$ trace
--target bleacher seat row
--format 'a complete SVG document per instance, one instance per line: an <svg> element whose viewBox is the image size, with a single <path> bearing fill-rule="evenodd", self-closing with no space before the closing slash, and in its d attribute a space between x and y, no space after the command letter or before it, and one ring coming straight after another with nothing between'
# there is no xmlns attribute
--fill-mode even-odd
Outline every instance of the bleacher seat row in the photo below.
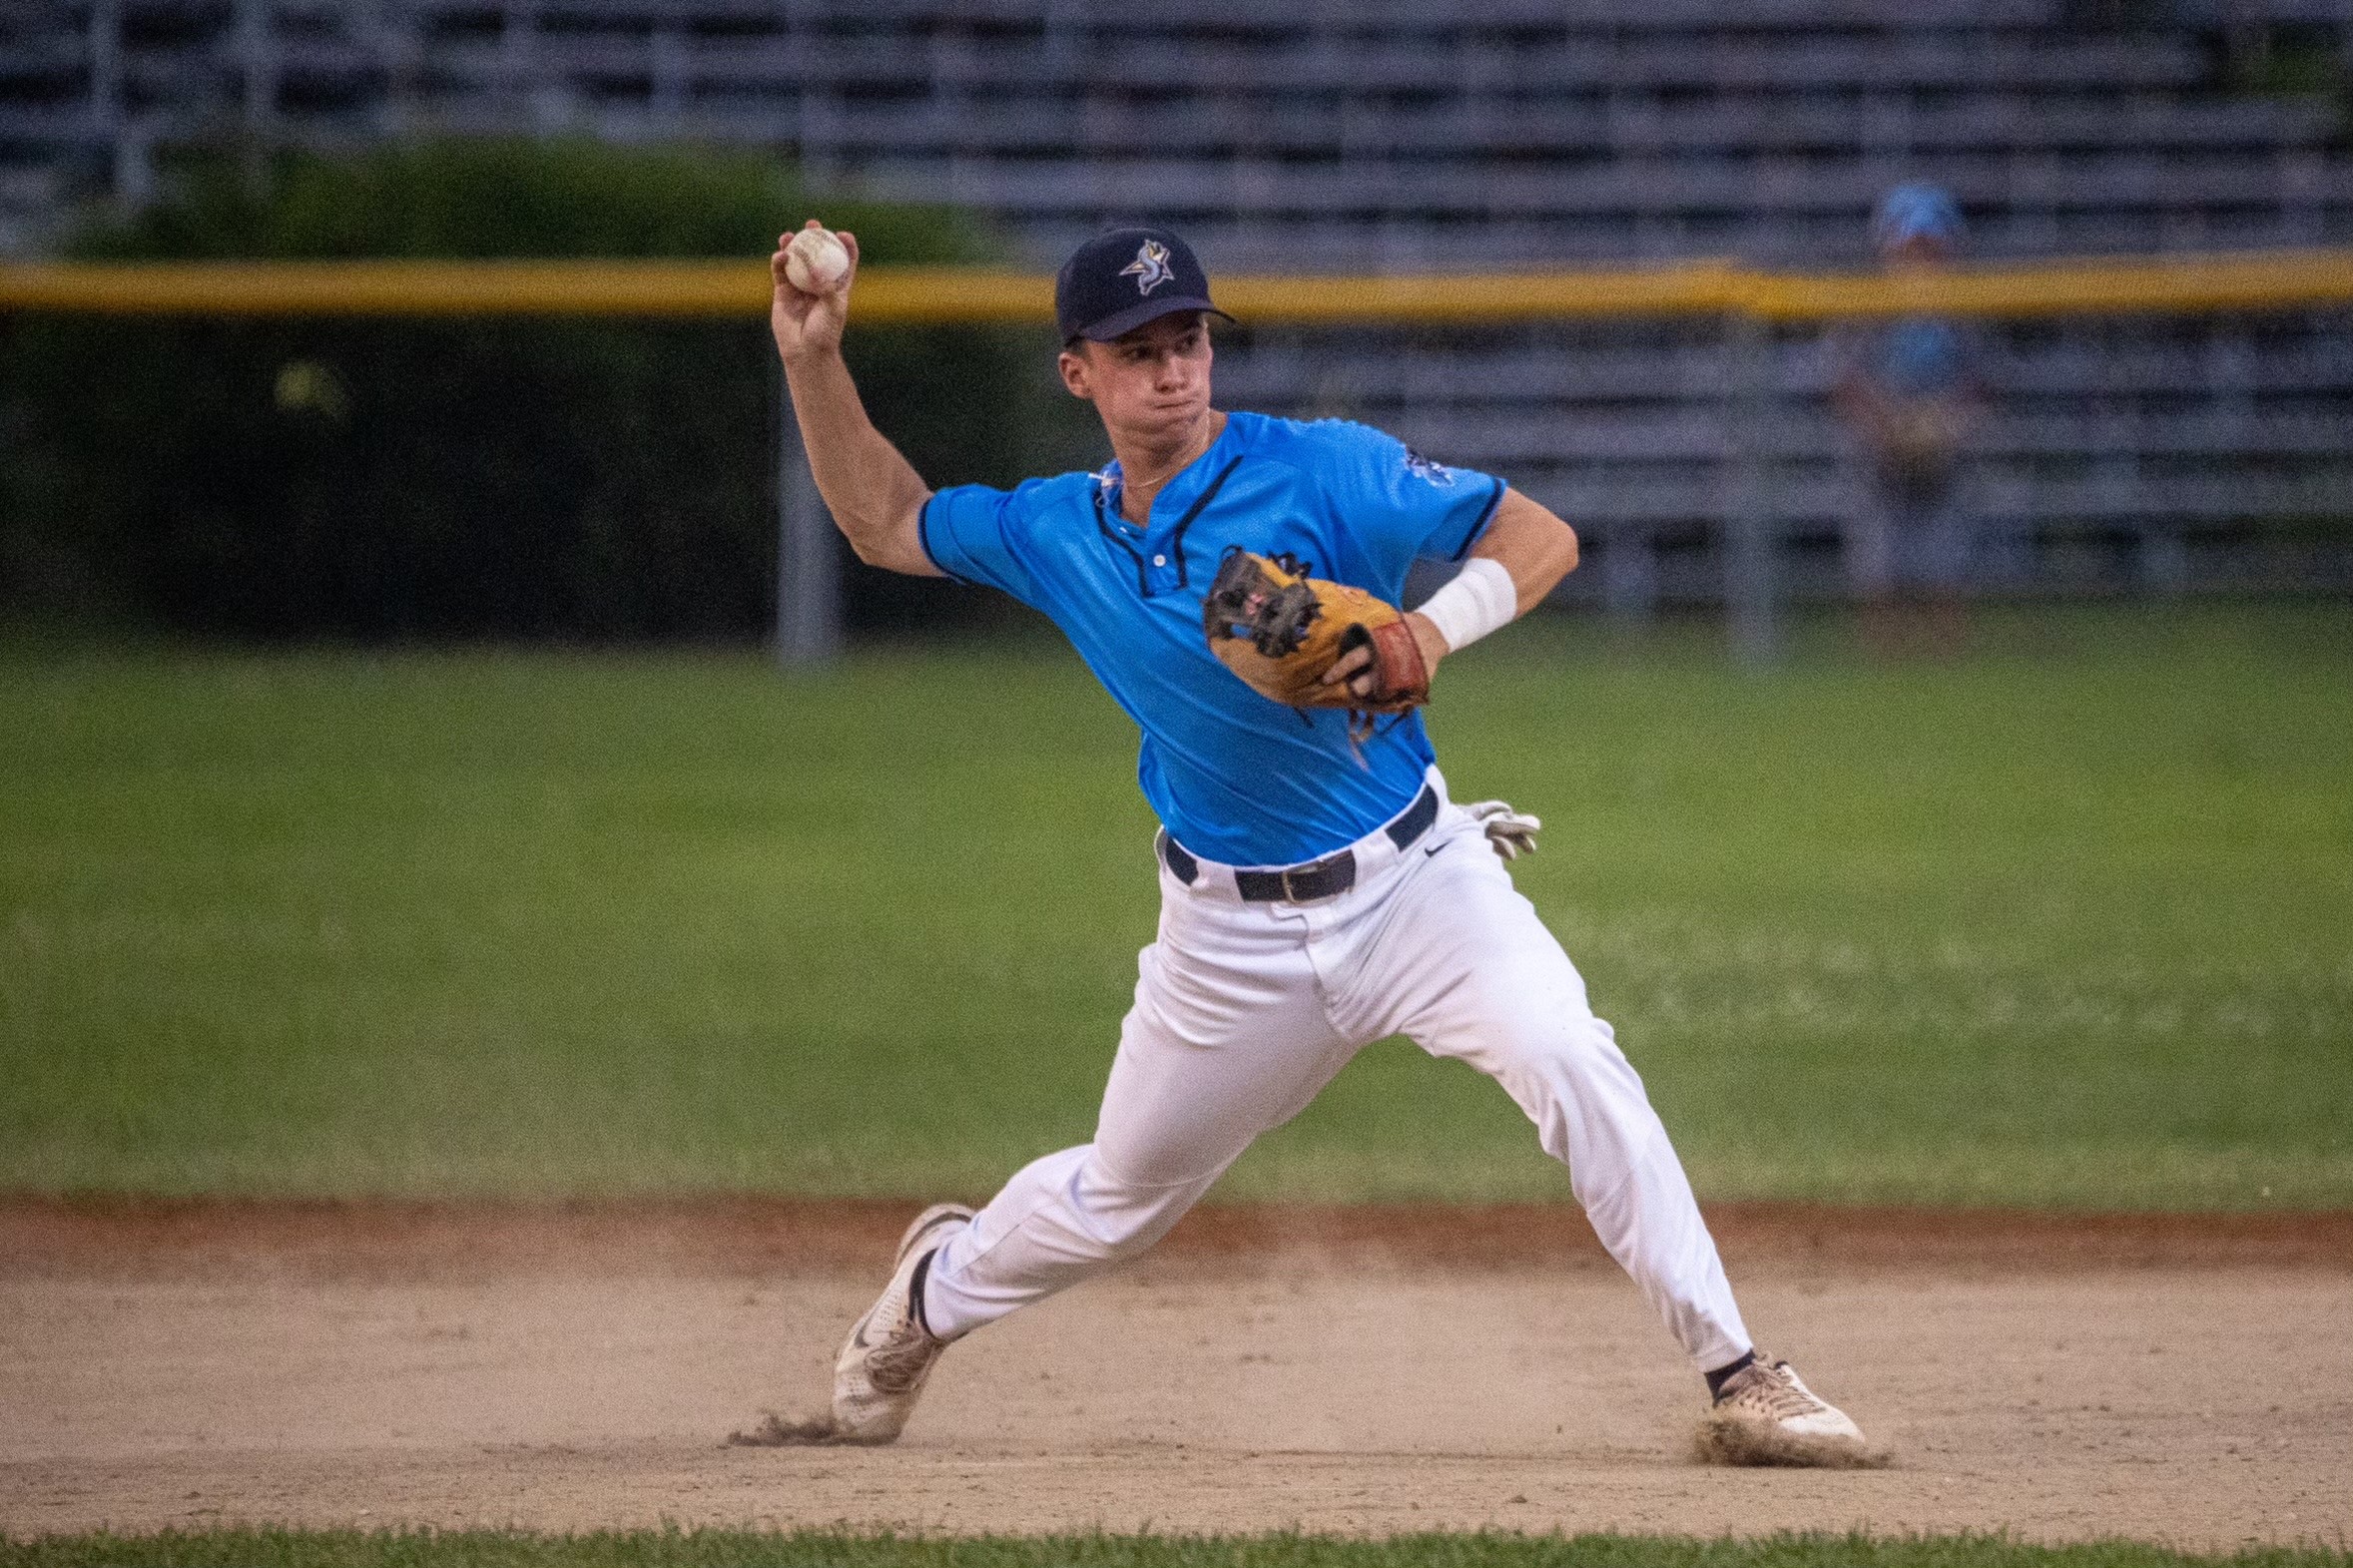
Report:
<svg viewBox="0 0 2353 1568"><path fill-rule="evenodd" d="M2224 94L2216 40L2271 20L2353 55L2353 0L2174 0L2174 7L2044 0L1470 0L1440 8L1397 0L1157 0L1148 7L1097 0L18 0L0 12L0 252L36 253L74 199L146 194L160 149L226 131L326 148L418 131L577 133L746 145L796 158L815 181L979 209L1039 264L1104 225L1147 215L1184 225L1215 268L1338 270L1589 262L1726 255L1783 265L1860 265L1872 200L1902 178L1944 183L1971 217L1970 252L1983 257L2353 244L2353 163L2337 103ZM2039 323L1990 333L1998 415L1983 434L1974 483L2011 580L2263 575L2261 542L2297 538L2276 560L2353 575L2353 552L2324 523L2353 509L2353 374L2342 312L2212 321ZM1223 368L1232 399L1275 409L1361 411L1456 461L1492 464L1577 518L1610 568L1578 576L1623 602L1704 589L1741 442L1766 451L1766 503L1802 581L1840 511L1835 438L1807 333L1780 344L1764 426L1732 438L1724 346L1704 323L1460 334L1259 332L1234 341Z"/></svg>

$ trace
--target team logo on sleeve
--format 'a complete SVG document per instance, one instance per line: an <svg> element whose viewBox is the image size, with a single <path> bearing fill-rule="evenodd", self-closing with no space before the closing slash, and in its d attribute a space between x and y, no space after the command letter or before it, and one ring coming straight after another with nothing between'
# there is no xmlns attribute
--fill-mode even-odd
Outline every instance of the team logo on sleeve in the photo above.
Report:
<svg viewBox="0 0 2353 1568"><path fill-rule="evenodd" d="M1157 287L1173 278L1173 272L1169 265L1169 251L1159 241L1147 239L1140 247L1133 261L1121 270L1120 275L1136 275L1139 294L1148 295Z"/></svg>
<svg viewBox="0 0 2353 1568"><path fill-rule="evenodd" d="M1441 486L1452 486L1456 481L1456 470L1432 460L1409 448L1406 453L1405 462L1407 469L1416 476L1434 485Z"/></svg>

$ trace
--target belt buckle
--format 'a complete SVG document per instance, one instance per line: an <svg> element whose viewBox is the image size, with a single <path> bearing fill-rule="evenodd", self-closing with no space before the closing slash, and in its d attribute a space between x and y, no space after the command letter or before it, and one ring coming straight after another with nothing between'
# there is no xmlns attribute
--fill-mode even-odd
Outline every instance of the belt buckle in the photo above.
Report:
<svg viewBox="0 0 2353 1568"><path fill-rule="evenodd" d="M1283 868L1279 873L1286 901L1294 903L1319 902L1338 896L1343 889L1316 890L1311 880L1309 892L1303 894L1294 887L1294 878L1308 879L1332 876L1344 858L1352 856L1352 851L1345 850L1305 864Z"/></svg>

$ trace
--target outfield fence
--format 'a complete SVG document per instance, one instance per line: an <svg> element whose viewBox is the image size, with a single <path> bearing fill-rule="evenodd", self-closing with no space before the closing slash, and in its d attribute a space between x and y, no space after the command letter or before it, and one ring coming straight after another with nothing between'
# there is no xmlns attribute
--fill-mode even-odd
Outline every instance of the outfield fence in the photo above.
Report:
<svg viewBox="0 0 2353 1568"><path fill-rule="evenodd" d="M2085 260L1902 274L1804 274L1704 261L1653 267L1503 273L1221 277L1217 292L1247 330L1220 364L1221 392L1239 406L1364 417L1451 461L1495 469L1578 524L1597 548L1587 596L1634 615L1663 600L1720 599L1743 658L1771 658L1781 601L1821 589L1843 489L1820 349L1825 329L1841 321L1919 315L1983 318L2007 334L1990 358L1997 409L1977 453L1979 508L2010 561L1989 582L2104 582L2101 552L2126 555L2138 586L2179 590L2236 549L2242 578L2252 536L2304 581L2353 583L2353 250ZM757 320L770 295L764 262L733 261L282 261L0 264L0 311L225 318L578 316ZM1051 279L1017 271L877 266L859 279L852 318L866 325L1048 325ZM838 545L789 429L780 466L779 650L790 664L822 661L840 646Z"/></svg>
<svg viewBox="0 0 2353 1568"><path fill-rule="evenodd" d="M1221 301L1247 322L1290 325L1472 325L1514 321L1737 314L1780 323L1920 313L2014 317L2264 310L2353 303L2353 249L2136 259L2082 259L1904 275L1782 273L1711 260L1656 267L1473 274L1318 275L1238 274L1217 282ZM130 314L466 316L512 314L691 318L756 314L766 309L771 287L766 262L715 261L396 261L178 262L25 262L0 264L0 309ZM859 278L854 319L873 324L1046 324L1052 321L1052 278L1024 272L953 267L871 267Z"/></svg>

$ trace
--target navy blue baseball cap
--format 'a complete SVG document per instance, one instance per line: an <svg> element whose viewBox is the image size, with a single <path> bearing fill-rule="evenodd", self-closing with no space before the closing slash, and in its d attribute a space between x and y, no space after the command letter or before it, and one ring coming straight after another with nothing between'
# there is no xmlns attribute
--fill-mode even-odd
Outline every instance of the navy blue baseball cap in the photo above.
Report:
<svg viewBox="0 0 2353 1568"><path fill-rule="evenodd" d="M1173 233L1156 227L1113 230L1083 244L1065 262L1056 277L1055 303L1058 329L1064 342L1080 338L1098 341L1112 340L1160 316L1181 311L1202 311L1226 316L1210 299L1207 275L1190 248Z"/></svg>

